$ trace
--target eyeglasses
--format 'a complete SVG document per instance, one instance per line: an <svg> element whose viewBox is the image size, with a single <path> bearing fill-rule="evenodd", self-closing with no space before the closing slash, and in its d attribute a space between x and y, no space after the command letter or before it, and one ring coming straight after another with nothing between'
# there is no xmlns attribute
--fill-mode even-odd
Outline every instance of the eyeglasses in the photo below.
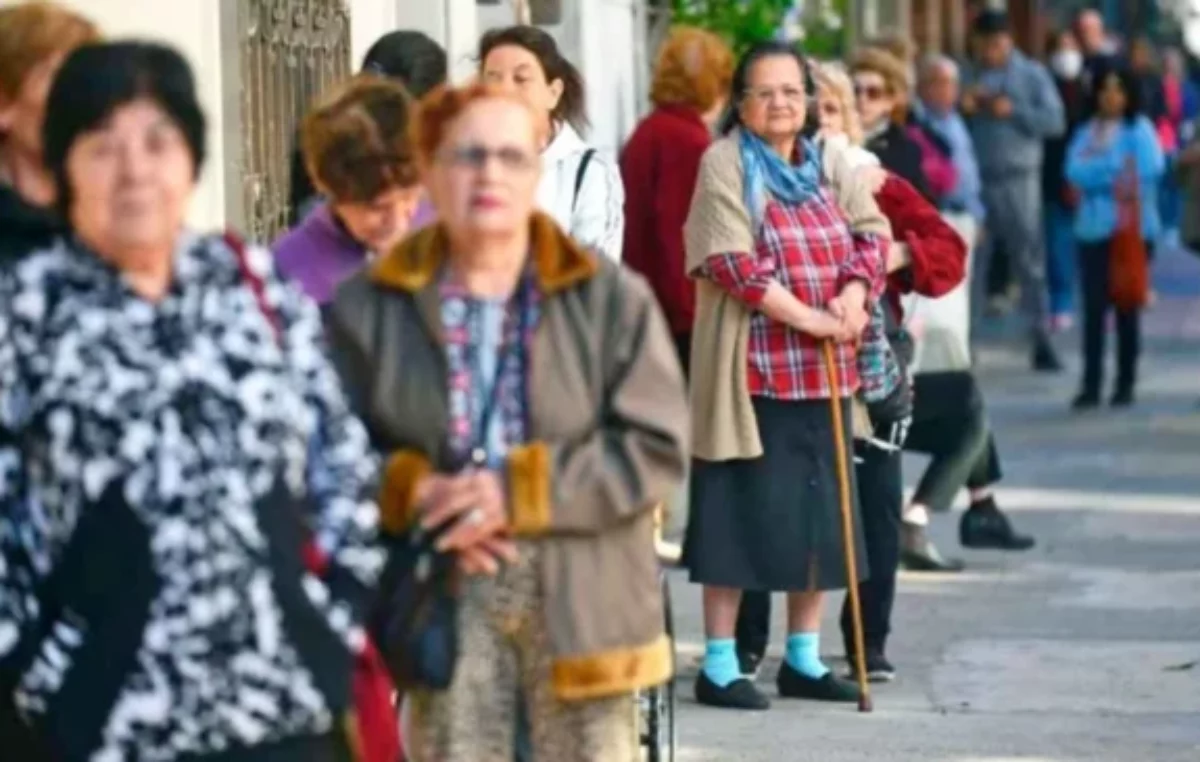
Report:
<svg viewBox="0 0 1200 762"><path fill-rule="evenodd" d="M471 144L448 149L442 152L443 159L458 167L480 170L485 168L490 158L495 158L503 169L513 172L528 172L536 166L536 156L531 153L514 146L506 146L498 148L491 148L478 144Z"/></svg>
<svg viewBox="0 0 1200 762"><path fill-rule="evenodd" d="M799 103L805 100L806 95L803 89L792 86L787 86L780 88L759 88L748 90L745 96L762 105L766 105L774 101L776 94L781 95L786 102L791 103Z"/></svg>
<svg viewBox="0 0 1200 762"><path fill-rule="evenodd" d="M878 85L864 85L866 86L855 85L854 92L856 98L872 101L879 100L887 95L887 91L885 87Z"/></svg>

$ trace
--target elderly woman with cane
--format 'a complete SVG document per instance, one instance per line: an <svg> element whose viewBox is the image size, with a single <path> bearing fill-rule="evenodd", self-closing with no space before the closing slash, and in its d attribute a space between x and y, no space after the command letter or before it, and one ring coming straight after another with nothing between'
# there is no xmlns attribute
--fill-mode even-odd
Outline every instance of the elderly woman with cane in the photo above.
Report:
<svg viewBox="0 0 1200 762"><path fill-rule="evenodd" d="M728 709L766 709L770 701L739 669L733 634L742 590L788 592L787 656L776 680L781 696L834 701L859 701L861 691L835 677L819 658L819 632L823 590L846 588L860 572L848 556L863 560L861 533L845 538L841 510L856 511L853 477L839 460L849 460L849 400L859 388L855 340L867 325L870 303L881 294L890 229L866 187L838 153L823 153L800 135L807 117L806 62L790 44L761 43L746 53L735 71L731 101L735 106L722 137L705 154L685 232L688 270L698 280L692 362L693 458L690 513L683 556L693 581L704 585L706 652L695 690L699 702Z"/></svg>
<svg viewBox="0 0 1200 762"><path fill-rule="evenodd" d="M683 380L667 324L642 278L576 243L545 214L534 211L545 120L519 95L489 84L427 95L414 124L418 164L439 219L339 287L330 316L330 329L353 405L367 423L377 448L387 453L381 523L390 537L436 532L438 550L457 564L456 623L446 628L458 655L450 678L439 686L428 680L410 687L409 753L414 762L512 762L519 705L527 710L534 759L579 762L634 762L639 753L633 694L671 677L671 646L665 634L652 508L682 482L686 455L687 417Z"/></svg>

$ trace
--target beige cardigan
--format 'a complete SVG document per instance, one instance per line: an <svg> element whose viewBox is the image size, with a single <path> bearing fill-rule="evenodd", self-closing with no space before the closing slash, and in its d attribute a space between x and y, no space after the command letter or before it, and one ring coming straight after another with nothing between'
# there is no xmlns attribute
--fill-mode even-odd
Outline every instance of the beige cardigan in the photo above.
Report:
<svg viewBox="0 0 1200 762"><path fill-rule="evenodd" d="M747 355L751 310L706 279L697 277L703 262L713 254L756 251L750 215L743 202L743 177L736 131L712 144L705 152L684 231L688 273L696 278L696 307L691 356L691 409L694 458L710 461L757 458L763 452L749 393ZM824 174L855 232L891 235L890 225L876 204L870 187L855 173L839 149L826 146L823 155Z"/></svg>

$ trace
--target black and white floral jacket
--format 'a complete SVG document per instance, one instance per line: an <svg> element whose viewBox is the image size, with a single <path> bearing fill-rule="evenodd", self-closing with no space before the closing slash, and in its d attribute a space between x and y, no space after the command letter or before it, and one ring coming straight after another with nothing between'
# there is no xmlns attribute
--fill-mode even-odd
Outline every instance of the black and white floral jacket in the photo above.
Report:
<svg viewBox="0 0 1200 762"><path fill-rule="evenodd" d="M384 555L376 543L376 462L363 427L350 413L325 351L317 307L275 275L267 251L250 247L244 260L266 285L263 306L243 278L237 253L221 238L184 234L175 254L173 286L160 302L137 297L115 270L70 240L33 254L0 275L0 689L24 722L54 742L56 758L112 762L221 758L221 753L332 733L349 701L350 653L362 643L356 607L381 570ZM305 570L300 547L311 536L331 562L321 579ZM279 321L275 332L264 307Z"/></svg>

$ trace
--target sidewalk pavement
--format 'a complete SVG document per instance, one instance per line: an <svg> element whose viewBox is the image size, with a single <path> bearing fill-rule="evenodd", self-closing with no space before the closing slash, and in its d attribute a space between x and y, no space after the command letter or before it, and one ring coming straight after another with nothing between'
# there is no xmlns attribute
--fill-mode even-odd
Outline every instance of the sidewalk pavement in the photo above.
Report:
<svg viewBox="0 0 1200 762"><path fill-rule="evenodd" d="M738 713L699 707L690 696L703 641L698 592L679 571L672 578L680 659L680 762L813 760L823 762L1180 762L1200 761L1200 405L1200 262L1171 261L1167 294L1147 316L1147 342L1139 404L1134 410L1075 416L1066 409L1078 379L1077 341L1071 336L1062 342L1069 372L1050 377L1029 373L1026 354L1011 344L989 344L981 353L981 375L1007 475L997 496L1022 528L1039 537L1039 547L1028 553L960 552L970 565L962 575L902 575L889 655L899 670L898 682L875 688L875 714L859 716L853 707L776 700L768 713ZM842 655L835 617L842 595L830 595L822 648L832 664ZM956 516L935 516L932 531L943 552L956 550ZM777 640L760 677L770 696L781 652L784 625L776 619ZM905 463L910 485L924 463L915 457Z"/></svg>

